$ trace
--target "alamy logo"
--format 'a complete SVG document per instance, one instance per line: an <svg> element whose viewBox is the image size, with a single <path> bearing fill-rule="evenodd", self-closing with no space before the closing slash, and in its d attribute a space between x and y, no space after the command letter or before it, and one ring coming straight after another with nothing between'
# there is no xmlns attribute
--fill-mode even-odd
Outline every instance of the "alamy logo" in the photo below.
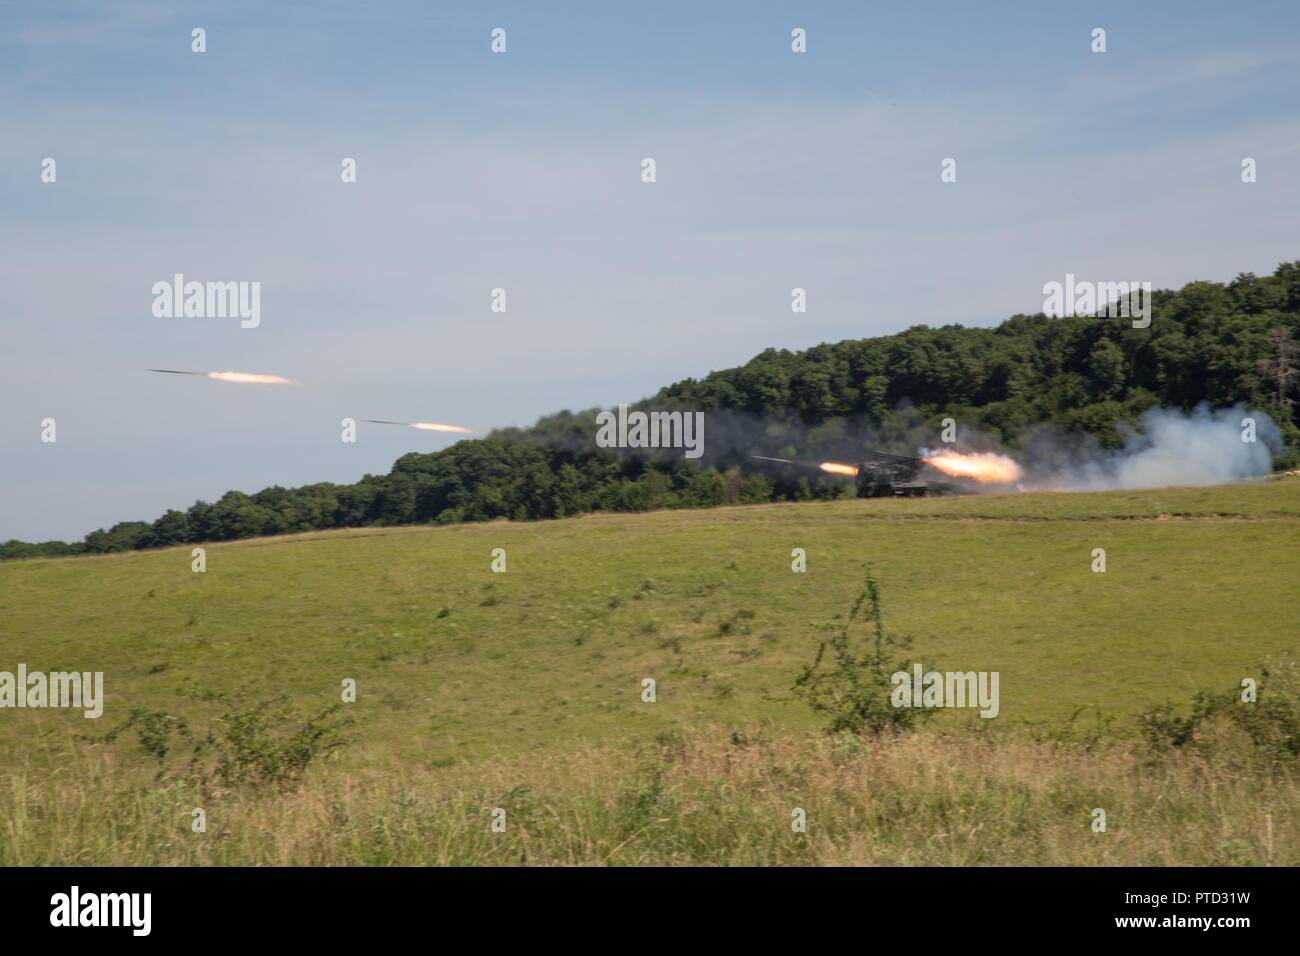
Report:
<svg viewBox="0 0 1300 956"><path fill-rule="evenodd" d="M596 437L597 446L603 448L684 448L684 458L693 459L701 457L703 453L704 412L694 412L628 411L627 404L620 404L617 415L609 410L597 414L596 423L599 427Z"/></svg>
<svg viewBox="0 0 1300 956"><path fill-rule="evenodd" d="M55 927L131 927L135 937L148 936L151 931L151 893L81 893L78 886L72 885L70 893L55 893L51 898L50 924Z"/></svg>
<svg viewBox="0 0 1300 956"><path fill-rule="evenodd" d="M1074 273L1067 273L1065 284L1052 280L1041 287L1044 298L1043 313L1050 317L1132 317L1132 328L1147 328L1151 321L1152 282L1094 282L1086 280L1076 281Z"/></svg>
<svg viewBox="0 0 1300 956"><path fill-rule="evenodd" d="M981 718L995 718L1000 711L999 696L1000 672L923 672L920 663L913 665L913 672L897 671L891 677L891 702L895 708L903 707L926 708L979 707Z"/></svg>
<svg viewBox="0 0 1300 956"><path fill-rule="evenodd" d="M84 718L100 718L103 712L103 672L36 672L28 673L26 664L19 664L17 674L0 670L0 708L84 708Z"/></svg>
<svg viewBox="0 0 1300 956"><path fill-rule="evenodd" d="M161 281L154 283L151 290L154 296L152 314L159 318L240 318L241 328L256 328L260 323L260 281L238 281L210 282L186 281L183 274L176 273L171 282Z"/></svg>

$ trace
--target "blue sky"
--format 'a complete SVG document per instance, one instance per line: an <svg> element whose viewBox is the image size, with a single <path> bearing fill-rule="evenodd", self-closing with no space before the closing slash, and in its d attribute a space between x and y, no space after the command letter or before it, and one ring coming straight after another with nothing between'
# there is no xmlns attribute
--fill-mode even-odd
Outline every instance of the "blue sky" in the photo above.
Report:
<svg viewBox="0 0 1300 956"><path fill-rule="evenodd" d="M224 493L386 472L400 453L446 446L447 437L370 426L353 446L338 441L341 417L457 421L479 428L528 423L544 413L635 400L672 381L741 363L761 350L894 332L914 324L988 324L1042 307L1041 285L1066 274L1175 287L1194 279L1223 280L1298 256L1300 7L1290 3L1001 4L219 3L0 3L0 297L4 326L0 399L0 539L67 537ZM193 279L261 281L262 323L153 317L151 285L179 271ZM300 380L301 388L262 388L143 373L149 367L269 372ZM790 29L808 30L808 54L790 53ZM790 289L808 289L808 313L790 313ZM341 158L358 159L358 183L340 183ZM507 29L508 53L490 54L491 28ZM489 311L491 288L507 288L509 312ZM1240 183L1240 160L1257 159L1259 182ZM939 162L955 157L959 181L940 184ZM191 28L207 30L208 53L190 52ZM1092 28L1107 29L1107 53L1089 52ZM58 421L58 443L39 442L44 417ZM658 183L639 181L644 156L657 160ZM59 181L40 183L40 162L55 157Z"/></svg>

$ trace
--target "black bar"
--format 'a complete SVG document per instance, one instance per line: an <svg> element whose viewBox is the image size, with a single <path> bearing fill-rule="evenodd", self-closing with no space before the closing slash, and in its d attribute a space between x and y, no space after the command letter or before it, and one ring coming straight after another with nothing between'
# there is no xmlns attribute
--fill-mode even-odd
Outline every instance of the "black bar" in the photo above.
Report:
<svg viewBox="0 0 1300 956"><path fill-rule="evenodd" d="M1180 947L1197 940L1220 948L1295 937L1294 869L1154 869L1014 868L990 869L557 869L488 869L52 868L0 870L0 907L6 943L22 938L100 940L221 943L241 941L311 943L367 942L399 936L500 946L504 937L534 944L579 939L603 940L611 946L673 946L716 938L733 949L746 939L766 945L784 929L812 944L825 933L851 933L866 948L891 940L942 952L1014 942L1067 942L1129 939L1142 946L1169 941ZM55 894L69 895L75 885L83 905L87 894L149 893L149 935L136 937L131 927L51 926ZM1192 919L1247 920L1249 925L1178 926L1178 922ZM1155 921L1150 926L1118 925L1132 918Z"/></svg>

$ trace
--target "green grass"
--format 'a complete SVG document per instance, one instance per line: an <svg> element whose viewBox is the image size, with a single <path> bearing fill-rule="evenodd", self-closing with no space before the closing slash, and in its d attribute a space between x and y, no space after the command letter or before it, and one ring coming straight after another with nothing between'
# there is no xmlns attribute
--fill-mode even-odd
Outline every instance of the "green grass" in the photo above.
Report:
<svg viewBox="0 0 1300 956"><path fill-rule="evenodd" d="M306 712L337 702L344 677L357 680L360 699L347 707L353 740L340 759L357 767L402 763L435 767L466 761L766 720L795 731L814 727L812 713L791 695L791 680L827 628L844 615L869 561L882 585L887 625L914 638L913 654L929 667L1001 671L1001 725L1062 720L1078 707L1095 707L1124 720L1164 700L1185 701L1197 689L1233 687L1266 657L1296 658L1300 632L1300 481L1093 495L1042 494L903 501L846 501L586 517L554 522L356 530L209 545L206 574L193 574L189 549L0 564L0 669L104 671L106 716L94 722L65 711L0 710L0 748L30 761L61 754L78 735L101 733L137 707L196 719L220 709L214 696L252 703L283 694ZM791 548L807 549L808 573L791 573ZM656 704L639 699L644 676L659 682ZM508 572L491 573L491 550L507 549ZM1108 573L1091 573L1091 551L1106 548Z"/></svg>
<svg viewBox="0 0 1300 956"><path fill-rule="evenodd" d="M1300 481L1101 495L1027 495L911 501L851 501L585 517L560 522L356 530L209 545L206 574L192 573L190 549L0 564L0 669L104 671L106 706L100 721L61 710L0 710L0 864L1211 864L1300 865L1299 777L1291 766L1265 763L1232 725L1208 725L1193 748L1153 752L1132 731L1136 714L1207 687L1226 692L1271 660L1294 686L1300 614ZM995 721L947 711L911 736L829 739L791 689L794 675L848 611L869 562L883 592L886 626L914 638L912 654L931 668L1000 671L1002 715ZM343 706L345 745L316 752L302 778L288 708L304 718L339 703L342 679L357 680L359 700ZM491 573L492 549L507 549L508 572ZM1108 833L1091 832L1092 808L1107 810ZM808 833L790 831L793 807L807 811ZM791 573L794 547L807 550L808 572ZM1107 550L1107 573L1091 573L1093 548ZM656 678L657 702L641 702L642 678ZM507 832L490 830L493 808L508 811ZM206 833L189 828L195 806L208 813ZM196 767L188 764L192 743L211 736ZM249 721L259 705L278 700L262 723ZM110 740L136 710L150 715Z"/></svg>

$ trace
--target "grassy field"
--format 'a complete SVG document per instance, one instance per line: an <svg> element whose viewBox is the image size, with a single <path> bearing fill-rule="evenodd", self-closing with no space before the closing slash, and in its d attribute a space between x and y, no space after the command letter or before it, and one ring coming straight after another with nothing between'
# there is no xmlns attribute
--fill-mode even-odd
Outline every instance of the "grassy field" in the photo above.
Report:
<svg viewBox="0 0 1300 956"><path fill-rule="evenodd" d="M956 862L1236 862L1300 862L1294 776L1247 781L1227 765L1180 755L1151 770L1125 732L1139 712L1258 674L1261 662L1300 659L1300 481L1144 492L812 503L428 528L367 529L208 545L206 574L192 573L189 549L0 564L0 669L103 671L106 702L100 721L62 710L0 710L1 862ZM1001 714L994 722L946 711L913 738L845 747L818 734L815 714L790 691L795 673L844 616L870 564L883 589L886 624L913 637L912 656L933 669L1001 672ZM356 680L357 702L344 705L347 741L291 792L197 791L171 760L155 761L128 731L115 741L99 740L137 708L209 727L225 713L283 696L302 715L338 703L343 679ZM1079 751L1041 741L1080 708L1109 727L1106 743ZM1109 841L1087 843L1090 805L1119 808ZM535 824L492 835L485 812L508 804ZM219 828L192 835L185 807L228 807ZM809 810L809 840L790 846L790 806ZM807 573L791 573L791 549L806 549ZM492 549L505 548L508 571L492 573ZM657 680L657 702L641 702L644 677ZM1092 573L1093 549L1106 549L1107 573Z"/></svg>
<svg viewBox="0 0 1300 956"><path fill-rule="evenodd" d="M76 771L49 777L27 772L10 773L1 797L0 864L301 865L461 865L504 864L621 865L1300 865L1300 787L1294 774L1263 778L1243 773L1229 761L1180 754L1154 764L1130 748L1114 744L1092 749L932 733L861 743L748 728L727 736L690 734L635 746L594 746L432 770L398 766L384 773L328 770L288 793L204 792L181 781L149 785L96 756L84 755ZM191 832L193 807L205 808L208 832ZM507 811L505 832L492 832L490 822L497 807ZM1094 808L1106 811L1106 833L1091 832ZM791 831L794 809L806 811L806 833Z"/></svg>

